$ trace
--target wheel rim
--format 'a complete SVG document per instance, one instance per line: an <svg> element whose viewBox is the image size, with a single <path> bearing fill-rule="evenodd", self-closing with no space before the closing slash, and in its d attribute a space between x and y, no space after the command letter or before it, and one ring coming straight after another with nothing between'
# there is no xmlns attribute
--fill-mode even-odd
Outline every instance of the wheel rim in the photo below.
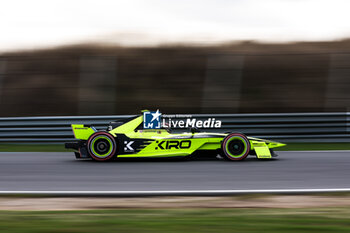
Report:
<svg viewBox="0 0 350 233"><path fill-rule="evenodd" d="M246 141L242 137L238 137L232 137L228 139L225 145L225 150L229 156L235 158L239 158L246 155L248 149L248 145Z"/></svg>
<svg viewBox="0 0 350 233"><path fill-rule="evenodd" d="M100 158L104 158L109 157L113 150L113 144L112 140L108 137L104 135L100 135L100 136L95 137L91 142L90 146L92 154L97 157Z"/></svg>

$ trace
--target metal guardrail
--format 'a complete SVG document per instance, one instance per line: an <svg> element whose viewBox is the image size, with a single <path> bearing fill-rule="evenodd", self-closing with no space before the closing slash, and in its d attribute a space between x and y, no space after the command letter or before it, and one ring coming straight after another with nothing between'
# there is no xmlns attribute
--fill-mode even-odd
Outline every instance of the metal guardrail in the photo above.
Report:
<svg viewBox="0 0 350 233"><path fill-rule="evenodd" d="M219 129L202 129L202 131L211 132L241 132L250 136L269 139L284 142L350 142L349 126L350 126L350 112L338 112L336 113L287 113L263 114L193 114L192 117L198 119L214 118L222 121L222 127ZM70 125L73 124L88 124L93 125L98 129L106 129L110 121L131 117L131 115L117 116L82 116L42 117L12 117L0 118L0 143L16 143L20 142L27 143L43 142L58 143L75 140ZM175 132L182 130L174 129Z"/></svg>

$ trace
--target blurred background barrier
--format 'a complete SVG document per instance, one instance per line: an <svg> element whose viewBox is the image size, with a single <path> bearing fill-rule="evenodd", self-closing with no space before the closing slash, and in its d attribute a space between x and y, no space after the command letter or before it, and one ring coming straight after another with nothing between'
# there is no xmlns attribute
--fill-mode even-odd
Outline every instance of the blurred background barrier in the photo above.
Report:
<svg viewBox="0 0 350 233"><path fill-rule="evenodd" d="M285 142L350 142L349 126L350 126L350 112L339 112L337 113L289 113L267 114L192 114L192 118L201 119L214 118L222 121L222 128L218 129L201 129L205 132L241 132L246 134L252 136ZM86 124L95 126L98 129L107 129L108 123L115 120L131 117L131 115L116 116L78 116L56 117L20 117L0 118L0 143L40 143L44 142L55 143L62 143L68 141L75 140L70 125L71 124ZM185 129L176 129L175 127L174 132L178 132L185 131Z"/></svg>
<svg viewBox="0 0 350 233"><path fill-rule="evenodd" d="M54 116L107 115L138 114L139 109L160 109L164 112L174 112L202 114L235 113L264 113L313 112L347 112L350 101L350 40L324 42L268 43L247 42L207 46L196 45L147 47L123 47L103 45L80 45L38 50L20 51L0 54L0 116Z"/></svg>

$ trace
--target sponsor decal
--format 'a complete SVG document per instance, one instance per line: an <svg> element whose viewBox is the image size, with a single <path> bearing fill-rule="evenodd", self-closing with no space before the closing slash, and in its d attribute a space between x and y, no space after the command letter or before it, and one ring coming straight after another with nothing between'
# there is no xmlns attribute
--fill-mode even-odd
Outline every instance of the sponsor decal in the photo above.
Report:
<svg viewBox="0 0 350 233"><path fill-rule="evenodd" d="M191 140L168 140L164 141L156 141L157 145L158 146L154 149L168 150L173 149L187 149L191 147Z"/></svg>
<svg viewBox="0 0 350 233"><path fill-rule="evenodd" d="M133 141L124 141L124 146L125 144L124 149L124 151L127 152L134 152L134 147L133 149L132 144L135 142Z"/></svg>

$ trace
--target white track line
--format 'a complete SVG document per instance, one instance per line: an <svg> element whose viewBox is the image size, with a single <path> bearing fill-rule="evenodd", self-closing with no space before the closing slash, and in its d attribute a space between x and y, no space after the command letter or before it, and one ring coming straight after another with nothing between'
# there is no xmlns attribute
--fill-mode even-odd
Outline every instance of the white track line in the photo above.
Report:
<svg viewBox="0 0 350 233"><path fill-rule="evenodd" d="M47 195L70 196L143 196L180 195L223 195L246 194L255 194L264 193L268 194L299 193L314 193L337 192L350 192L350 188L334 188L330 189L273 189L251 190L181 190L177 191L173 190L165 191L0 191L0 195L13 195L17 194L40 195Z"/></svg>
<svg viewBox="0 0 350 233"><path fill-rule="evenodd" d="M295 153L300 152L305 153L305 152L307 153L312 152L310 153L315 152L349 152L350 154L350 150L314 150L300 151L276 151L278 150L274 151L277 153L281 153L282 152L282 153L289 152Z"/></svg>

